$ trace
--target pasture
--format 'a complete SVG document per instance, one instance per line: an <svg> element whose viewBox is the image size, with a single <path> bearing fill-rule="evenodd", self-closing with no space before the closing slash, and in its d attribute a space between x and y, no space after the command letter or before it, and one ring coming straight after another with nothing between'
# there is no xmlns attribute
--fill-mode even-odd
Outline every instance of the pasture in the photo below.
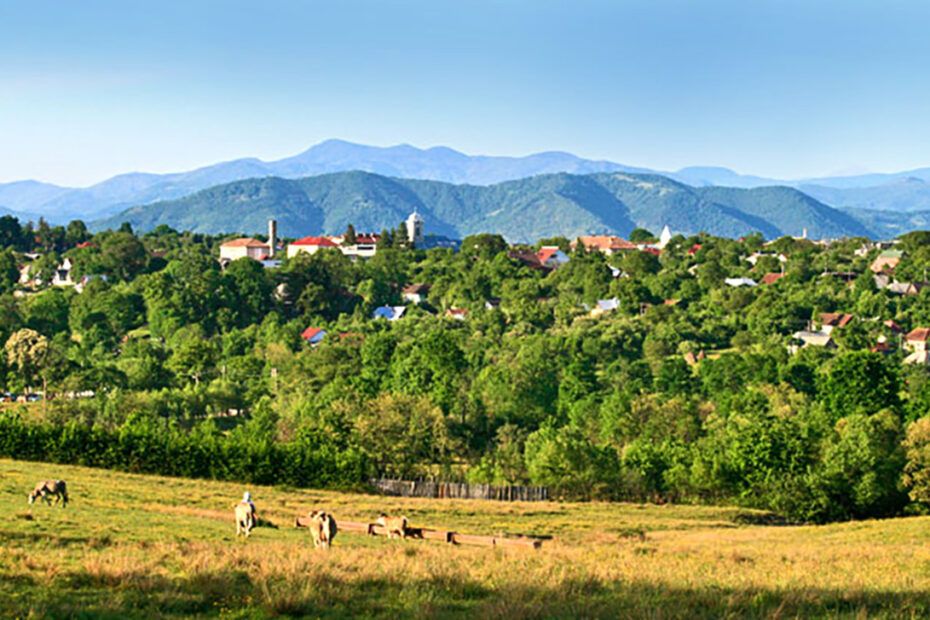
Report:
<svg viewBox="0 0 930 620"><path fill-rule="evenodd" d="M481 501L385 498L368 495L258 487L250 488L260 516L276 526L255 528L250 539L236 539L231 507L246 488L237 484L134 475L78 467L0 460L0 499L6 511L0 522L0 617L189 617L258 618L278 616L341 617L671 618L918 617L930 616L930 517L798 527L764 525L765 515L735 508L592 503L502 503ZM313 550L307 530L294 529L294 518L312 507L326 508L339 520L373 521L381 511L406 515L413 526L430 526L477 534L521 534L553 536L538 550L455 547L431 541L391 540L341 532L329 551ZM61 477L67 481L72 503L65 509L27 504L27 494L38 480Z"/></svg>

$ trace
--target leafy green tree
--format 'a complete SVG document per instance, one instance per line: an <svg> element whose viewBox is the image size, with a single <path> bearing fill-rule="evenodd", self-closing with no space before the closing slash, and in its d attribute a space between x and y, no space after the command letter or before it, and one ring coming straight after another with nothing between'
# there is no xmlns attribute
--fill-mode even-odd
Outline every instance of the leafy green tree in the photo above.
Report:
<svg viewBox="0 0 930 620"><path fill-rule="evenodd" d="M634 243L648 243L656 240L656 236L650 231L644 228L636 228L629 234L629 240Z"/></svg>
<svg viewBox="0 0 930 620"><path fill-rule="evenodd" d="M5 350L8 364L19 372L24 386L32 386L41 378L49 357L49 342L46 337L34 330L28 328L24 328L15 332L10 336L5 345Z"/></svg>
<svg viewBox="0 0 930 620"><path fill-rule="evenodd" d="M930 505L930 417L923 417L908 426L905 439L903 443L906 461L904 468L903 483L908 490L911 499L926 506Z"/></svg>
<svg viewBox="0 0 930 620"><path fill-rule="evenodd" d="M871 414L886 408L896 409L900 406L899 395L901 386L897 369L879 354L866 351L854 351L842 354L830 363L821 378L821 386L817 392L836 420L857 413Z"/></svg>
<svg viewBox="0 0 930 620"><path fill-rule="evenodd" d="M7 248L0 251L0 294L11 292L15 287L19 279L19 271L16 259L11 249Z"/></svg>

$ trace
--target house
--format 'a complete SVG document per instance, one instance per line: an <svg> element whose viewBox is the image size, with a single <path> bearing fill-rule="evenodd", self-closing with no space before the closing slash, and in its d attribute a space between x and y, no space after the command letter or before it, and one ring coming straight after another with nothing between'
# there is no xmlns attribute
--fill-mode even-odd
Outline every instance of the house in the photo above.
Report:
<svg viewBox="0 0 930 620"><path fill-rule="evenodd" d="M766 253L756 252L748 256L744 259L752 265L755 266L759 260L764 257L771 257L776 259L782 264L786 263L788 259L787 256L782 253Z"/></svg>
<svg viewBox="0 0 930 620"><path fill-rule="evenodd" d="M702 248L702 244L698 243L694 243L688 251L687 254L690 256L695 256Z"/></svg>
<svg viewBox="0 0 930 620"><path fill-rule="evenodd" d="M568 255L557 246L542 246L536 255L542 265L553 269L569 261Z"/></svg>
<svg viewBox="0 0 930 620"><path fill-rule="evenodd" d="M820 274L820 277L830 277L838 279L850 285L854 283L860 275L858 273L849 271L825 271Z"/></svg>
<svg viewBox="0 0 930 620"><path fill-rule="evenodd" d="M484 305L486 310L494 310L499 308L501 304L501 298L491 297L485 301Z"/></svg>
<svg viewBox="0 0 930 620"><path fill-rule="evenodd" d="M819 316L819 321L821 325L821 332L828 334L831 334L834 329L846 327L854 318L854 316L850 314L840 313L821 313Z"/></svg>
<svg viewBox="0 0 930 620"><path fill-rule="evenodd" d="M385 319L389 321L394 321L400 319L404 314L406 310L406 306L381 306L374 310L372 317L376 319Z"/></svg>
<svg viewBox="0 0 930 620"><path fill-rule="evenodd" d="M911 296L916 295L927 285L924 283L899 282L895 281L888 284L885 288L889 293L904 296Z"/></svg>
<svg viewBox="0 0 930 620"><path fill-rule="evenodd" d="M820 331L813 331L806 330L802 331L799 331L793 334L793 338L802 342L802 347L815 346L830 348L835 348L835 345L830 334Z"/></svg>
<svg viewBox="0 0 930 620"><path fill-rule="evenodd" d="M690 351L685 353L683 357L686 363L690 366L696 366L699 362L704 360L706 357L704 350L701 350L696 354Z"/></svg>
<svg viewBox="0 0 930 620"><path fill-rule="evenodd" d="M302 332L301 336L303 340L312 346L316 346L323 341L327 333L324 329L315 327L308 327Z"/></svg>
<svg viewBox="0 0 930 620"><path fill-rule="evenodd" d="M409 303L419 304L425 302L430 290L430 286L426 284L412 284L402 288L402 298Z"/></svg>
<svg viewBox="0 0 930 620"><path fill-rule="evenodd" d="M870 267L872 273L893 272L896 267L899 263L903 256L903 251L899 250L889 249L881 252L872 263Z"/></svg>
<svg viewBox="0 0 930 620"><path fill-rule="evenodd" d="M598 300L595 306L590 312L591 316L595 317L615 311L619 308L619 299L616 297L609 299Z"/></svg>
<svg viewBox="0 0 930 620"><path fill-rule="evenodd" d="M579 243L583 246L586 251L598 251L608 255L612 255L617 253L626 251L637 250L638 246L619 237L603 235L591 235L587 236L579 236L576 241L572 242L572 249L575 249Z"/></svg>
<svg viewBox="0 0 930 620"><path fill-rule="evenodd" d="M883 325L889 329L893 334L899 334L903 333L903 329L894 320L890 320L890 319L883 322Z"/></svg>
<svg viewBox="0 0 930 620"><path fill-rule="evenodd" d="M509 257L514 260L529 268L546 272L551 271L552 268L542 263L538 255L532 251L526 250L513 250L508 253Z"/></svg>
<svg viewBox="0 0 930 620"><path fill-rule="evenodd" d="M73 266L71 259L66 257L58 266L54 272L51 284L55 286L75 286L70 274Z"/></svg>
<svg viewBox="0 0 930 620"><path fill-rule="evenodd" d="M271 251L270 246L266 243L253 238L240 238L225 242L220 247L220 260L230 262L242 258L251 258L255 260L264 260L271 255Z"/></svg>
<svg viewBox="0 0 930 620"><path fill-rule="evenodd" d="M902 362L909 364L930 365L930 351L928 351L927 343L930 338L930 328L921 327L911 330L905 337L904 347L911 352Z"/></svg>
<svg viewBox="0 0 930 620"><path fill-rule="evenodd" d="M446 317L456 320L463 321L467 318L468 310L463 308L453 308L448 309L445 313Z"/></svg>
<svg viewBox="0 0 930 620"><path fill-rule="evenodd" d="M751 278L740 277L738 278L725 278L725 284L732 287L743 287L741 286L754 287L758 284Z"/></svg>
<svg viewBox="0 0 930 620"><path fill-rule="evenodd" d="M376 233L361 233L356 235L356 244L344 244L344 239L339 238L339 247L344 254L352 259L373 257L377 251L377 244L380 239L380 235Z"/></svg>
<svg viewBox="0 0 930 620"><path fill-rule="evenodd" d="M287 257L292 258L301 253L313 254L323 249L335 249L340 247L338 244L333 242L330 238L322 236L308 236L297 240L287 246Z"/></svg>
<svg viewBox="0 0 930 620"><path fill-rule="evenodd" d="M780 273L775 272L771 273L768 273L763 276L760 282L763 285L768 285L773 284L785 276L785 273Z"/></svg>

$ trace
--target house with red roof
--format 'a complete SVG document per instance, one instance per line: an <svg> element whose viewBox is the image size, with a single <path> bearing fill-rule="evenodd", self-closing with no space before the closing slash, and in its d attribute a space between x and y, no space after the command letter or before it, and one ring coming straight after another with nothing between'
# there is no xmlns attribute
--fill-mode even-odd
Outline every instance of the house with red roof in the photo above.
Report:
<svg viewBox="0 0 930 620"><path fill-rule="evenodd" d="M572 248L575 249L579 243L584 247L586 251L599 251L607 255L612 255L620 252L636 250L639 249L637 245L619 237L604 235L590 235L586 236L579 236L576 241L572 242Z"/></svg>
<svg viewBox="0 0 930 620"><path fill-rule="evenodd" d="M785 273L776 272L768 273L763 276L759 284L768 285L773 284L785 276Z"/></svg>
<svg viewBox="0 0 930 620"><path fill-rule="evenodd" d="M569 261L568 255L557 246L542 246L536 255L542 265L552 268L556 268L561 265Z"/></svg>
<svg viewBox="0 0 930 620"><path fill-rule="evenodd" d="M410 303L418 304L422 303L426 300L431 287L427 284L412 284L405 286L402 290L402 298L406 301Z"/></svg>
<svg viewBox="0 0 930 620"><path fill-rule="evenodd" d="M308 236L297 240L287 245L287 257L292 258L300 253L313 254L322 249L336 249L341 247L329 237L321 236Z"/></svg>
<svg viewBox="0 0 930 620"><path fill-rule="evenodd" d="M308 327L302 332L301 336L303 340L312 346L316 346L323 341L327 333L324 329L315 327Z"/></svg>

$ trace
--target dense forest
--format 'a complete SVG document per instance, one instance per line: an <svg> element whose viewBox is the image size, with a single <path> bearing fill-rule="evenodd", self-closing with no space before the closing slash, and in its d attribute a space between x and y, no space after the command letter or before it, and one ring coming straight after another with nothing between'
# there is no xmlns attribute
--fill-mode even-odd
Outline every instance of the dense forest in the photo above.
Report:
<svg viewBox="0 0 930 620"><path fill-rule="evenodd" d="M353 262L336 248L296 256L271 269L248 257L221 265L217 237L179 232L164 226L138 236L128 226L91 235L80 221L64 227L23 225L9 216L0 218L0 382L10 394L45 393L44 402L5 405L0 420L0 454L131 469L318 486L350 486L380 475L548 485L555 496L681 502L731 502L767 509L796 522L885 516L923 510L930 498L930 387L926 365L904 363L903 333L930 324L930 288L915 287L910 295L879 287L870 266L881 249L861 238L822 244L786 237L766 243L759 234L736 240L708 236L676 237L660 251L588 252L564 238L542 240L534 247L510 247L500 236L484 234L464 238L460 250L410 248L385 234L374 258ZM902 236L902 257L892 276L899 281L922 282L930 263L930 232ZM831 346L799 346L793 335L826 312L849 313L853 318L832 332ZM529 259L540 245L559 245L570 259L554 268ZM66 258L76 287L51 285ZM725 280L783 274L757 286L730 286ZM399 320L372 317L377 307L407 306ZM420 284L420 303L404 299L404 288ZM630 239L649 238L641 228Z"/></svg>

